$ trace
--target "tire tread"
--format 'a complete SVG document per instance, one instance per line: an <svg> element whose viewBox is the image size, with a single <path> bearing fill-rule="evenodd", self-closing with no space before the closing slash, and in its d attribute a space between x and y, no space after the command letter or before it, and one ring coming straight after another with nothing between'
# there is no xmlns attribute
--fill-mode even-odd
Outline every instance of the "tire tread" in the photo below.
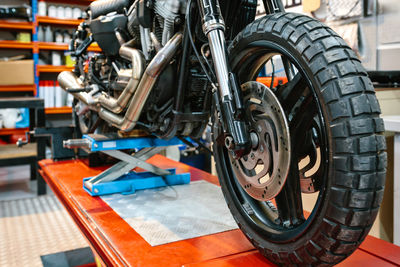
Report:
<svg viewBox="0 0 400 267"><path fill-rule="evenodd" d="M321 228L308 242L290 252L264 248L248 235L249 240L258 247L261 253L276 263L288 265L331 265L340 262L353 252L364 239L372 225L383 197L387 156L385 151L386 147L385 140L382 134L384 130L383 122L379 115L381 111L375 95L374 88L366 72L357 56L335 32L320 22L301 14L285 13L279 13L261 18L249 25L233 40L230 50L235 49L242 39L252 36L269 34L284 40L296 48L298 55L308 62L310 70L320 84L321 94L331 118L330 129L334 150L333 157L334 175L328 204Z"/></svg>

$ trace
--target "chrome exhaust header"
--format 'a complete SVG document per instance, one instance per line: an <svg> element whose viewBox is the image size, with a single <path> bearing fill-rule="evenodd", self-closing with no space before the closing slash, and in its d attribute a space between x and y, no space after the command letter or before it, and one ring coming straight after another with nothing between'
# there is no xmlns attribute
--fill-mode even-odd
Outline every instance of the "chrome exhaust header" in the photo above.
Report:
<svg viewBox="0 0 400 267"><path fill-rule="evenodd" d="M99 116L121 130L127 132L133 130L138 120L142 110L151 91L160 74L170 62L182 43L183 36L180 32L173 36L161 50L157 53L148 66L129 105L128 109L124 117L115 114L105 108L101 108L99 112Z"/></svg>
<svg viewBox="0 0 400 267"><path fill-rule="evenodd" d="M143 53L137 49L132 48L124 45L119 49L120 56L132 62L132 76L128 83L126 87L122 92L118 99L102 94L97 100L101 106L114 113L120 114L126 107L129 101L136 90L142 77L145 67L146 62Z"/></svg>
<svg viewBox="0 0 400 267"><path fill-rule="evenodd" d="M158 52L144 71L145 61L143 54L139 51L133 48L123 45L120 50L121 57L132 61L133 69L132 77L128 84L121 94L117 99L103 95L94 98L92 93L83 92L72 93L74 97L81 101L92 109L98 111L99 116L106 121L121 130L127 132L131 131L135 126L148 97L158 78L161 73L170 62L182 43L183 36L180 32L172 37L162 49ZM78 89L84 87L82 82L73 72L65 71L59 74L58 79L61 87L67 91L71 88ZM117 114L124 110L129 101L129 105L124 117Z"/></svg>
<svg viewBox="0 0 400 267"><path fill-rule="evenodd" d="M96 102L93 97L91 93L83 92L79 92L73 93L68 91L68 89L83 89L84 87L83 83L82 82L73 72L69 71L63 71L58 75L57 79L60 85L60 87L73 95L73 96L86 105L91 107L91 109L98 110L93 104Z"/></svg>
<svg viewBox="0 0 400 267"><path fill-rule="evenodd" d="M125 109L131 98L138 86L144 71L146 62L143 55L139 50L123 45L120 49L120 56L131 61L133 66L132 71L132 76L127 85L118 98L118 99L102 94L97 97L92 97L90 93L84 92L72 93L74 97L78 99L93 109L98 102L103 107L111 111L111 112L119 114ZM62 88L67 91L72 88L75 89L83 88L83 85L80 79L73 73L69 71L64 71L58 75L58 80ZM99 107L94 109L99 110Z"/></svg>

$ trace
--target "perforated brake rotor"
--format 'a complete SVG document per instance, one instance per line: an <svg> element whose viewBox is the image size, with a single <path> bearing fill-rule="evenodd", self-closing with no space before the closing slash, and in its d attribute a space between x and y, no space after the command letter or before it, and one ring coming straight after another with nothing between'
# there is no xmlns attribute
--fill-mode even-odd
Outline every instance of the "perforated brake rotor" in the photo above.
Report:
<svg viewBox="0 0 400 267"><path fill-rule="evenodd" d="M242 85L242 89L244 97L244 102L246 109L246 115L249 122L252 141L252 148L250 153L242 158L236 159L231 155L230 158L237 179L245 191L252 197L258 200L263 201L269 200L275 197L282 189L284 185L289 171L291 154L291 150L290 137L288 123L278 99L268 87L253 80Z"/></svg>

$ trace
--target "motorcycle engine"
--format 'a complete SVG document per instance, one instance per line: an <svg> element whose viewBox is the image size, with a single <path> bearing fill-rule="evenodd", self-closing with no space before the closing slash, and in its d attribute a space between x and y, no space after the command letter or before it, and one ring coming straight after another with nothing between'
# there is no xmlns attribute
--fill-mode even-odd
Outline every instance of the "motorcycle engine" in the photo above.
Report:
<svg viewBox="0 0 400 267"><path fill-rule="evenodd" d="M180 27L181 16L185 11L187 3L183 0L163 0L149 1L143 0L138 2L129 15L127 26L129 33L135 42L141 45L143 54L148 61L157 53L152 40L150 38L150 33L154 34L158 41L163 47ZM151 93L143 110L142 120L147 122L145 123L151 126L153 131L160 129L164 129L166 125L167 117L171 114L173 105L173 98L176 87L177 79L176 81L177 63L172 63L163 71Z"/></svg>
<svg viewBox="0 0 400 267"><path fill-rule="evenodd" d="M153 100L146 105L145 119L148 124L153 126L152 131L158 132L162 136L166 133L171 125L171 118L173 111L174 98L177 87L177 67L175 63L169 65L161 75L149 98ZM153 14L151 29L160 43L164 46L184 22L184 15L186 11L187 1L183 0L155 0L153 3L154 16ZM206 77L202 72L196 60L190 60L187 84L191 86L186 88L184 96L184 112L201 112L204 108L208 108L210 95L207 95L210 85ZM179 134L183 136L192 136L198 138L204 130L201 123L195 122L184 122L178 129ZM141 39L142 48L146 50L146 47ZM153 47L147 47L148 51L154 51ZM141 30L141 38L145 36Z"/></svg>
<svg viewBox="0 0 400 267"><path fill-rule="evenodd" d="M163 30L162 33L162 45L165 45L167 41L171 38L174 31L174 27L175 23L179 24L180 20L180 14L183 14L186 8L186 2L181 0L156 0L154 6L154 10L157 15L156 16Z"/></svg>
<svg viewBox="0 0 400 267"><path fill-rule="evenodd" d="M125 5L130 1L118 0L122 3L119 11L112 12L92 10L90 28L94 38L105 53L91 58L87 77L91 84L97 84L103 92L114 97L118 97L127 84L135 66L119 57L120 44L116 37L115 30L122 34L124 41L128 41L135 47L140 47L148 64L158 51L157 41L160 46L164 46L176 32L181 31L184 23L184 16L187 4L185 0L138 0L134 6ZM172 61L160 75L147 100L139 120L152 132L156 132L162 135L167 132L170 127L173 114L174 98L177 88L178 61ZM206 94L210 86L205 76L200 69L196 60L191 59L188 63L190 69L187 79L188 88L185 88L183 113L200 112L209 105L210 101L205 101L210 97ZM201 133L199 122L184 122L178 130L181 135L189 136L197 132Z"/></svg>
<svg viewBox="0 0 400 267"><path fill-rule="evenodd" d="M186 1L182 0L157 0L153 1L147 0L140 0L132 10L129 15L128 22L128 30L132 38L141 43L143 51L147 59L149 58L151 49L150 32L154 33L161 44L164 46L173 35L176 25L180 23L181 18L181 14L184 14L186 9Z"/></svg>

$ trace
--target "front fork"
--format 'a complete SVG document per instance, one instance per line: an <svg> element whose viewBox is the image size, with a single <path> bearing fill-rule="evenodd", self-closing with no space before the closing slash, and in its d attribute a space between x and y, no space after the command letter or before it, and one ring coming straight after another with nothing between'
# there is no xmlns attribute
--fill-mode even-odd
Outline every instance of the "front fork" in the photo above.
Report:
<svg viewBox="0 0 400 267"><path fill-rule="evenodd" d="M228 64L228 58L226 50L225 31L225 25L220 8L218 0L197 0L202 19L203 33L207 36L213 60L217 81L218 81L220 110L222 117L224 131L225 133L224 138L225 144L230 151L238 158L248 153L251 146L250 135L244 120L243 104L241 97L241 89L235 76L231 71Z"/></svg>

